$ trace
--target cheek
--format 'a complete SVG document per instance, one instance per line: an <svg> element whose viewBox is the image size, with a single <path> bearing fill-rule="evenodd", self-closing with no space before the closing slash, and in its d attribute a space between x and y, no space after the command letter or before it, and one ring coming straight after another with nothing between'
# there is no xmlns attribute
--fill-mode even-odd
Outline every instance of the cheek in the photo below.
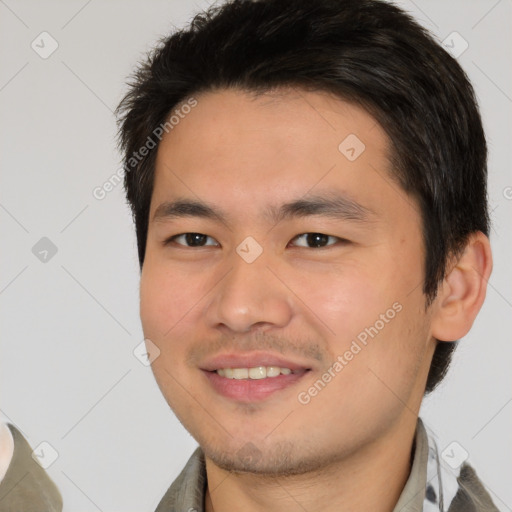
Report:
<svg viewBox="0 0 512 512"><path fill-rule="evenodd" d="M383 289L385 283L377 281L371 273L361 266L346 264L338 268L332 266L325 272L311 274L303 273L298 284L300 291L297 295L303 300L316 317L316 321L320 320L326 328L326 333L329 337L334 336L340 344L354 336L371 321L375 321L380 313L385 311L393 303L387 304L388 299Z"/></svg>
<svg viewBox="0 0 512 512"><path fill-rule="evenodd" d="M144 333L146 337L159 339L166 335L184 316L190 308L189 304L193 301L194 297L190 281L176 272L171 272L161 265L157 265L149 261L144 263L143 269L140 281L140 315Z"/></svg>
<svg viewBox="0 0 512 512"><path fill-rule="evenodd" d="M405 273L401 274L396 261L384 257L379 259L380 265L358 263L348 264L314 275L302 274L300 282L299 295L314 314L313 319L315 323L323 325L330 355L334 359L350 350L358 353L352 358L352 354L347 354L351 359L350 367L358 373L363 369L366 375L369 366L393 380L392 373L399 363L403 369L416 368L418 355L425 338L417 333L422 317L422 301L420 288L411 294L411 283L421 276ZM357 376L352 374L351 380Z"/></svg>
<svg viewBox="0 0 512 512"><path fill-rule="evenodd" d="M159 349L159 355L152 363L151 367L158 385L171 408L178 407L180 403L187 400L187 396L183 389L188 389L186 372L183 363L185 356L187 333L187 321L192 317L194 312L192 306L198 300L192 294L186 280L178 273L172 272L164 265L157 265L151 260L147 260L144 264L140 282L140 315L145 339L151 340Z"/></svg>

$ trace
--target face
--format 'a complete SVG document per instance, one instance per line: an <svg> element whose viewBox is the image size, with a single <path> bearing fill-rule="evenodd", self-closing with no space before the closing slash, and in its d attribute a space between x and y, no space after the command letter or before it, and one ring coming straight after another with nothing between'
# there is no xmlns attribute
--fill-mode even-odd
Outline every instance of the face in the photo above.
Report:
<svg viewBox="0 0 512 512"><path fill-rule="evenodd" d="M422 287L424 272L424 250L419 209L393 179L388 161L389 141L384 131L366 111L323 93L288 90L256 97L237 90L221 90L196 96L197 103L162 140L158 150L145 257L141 279L141 316L144 334L161 352L151 365L161 391L181 422L200 444L208 458L222 468L259 473L298 474L341 460L384 437L404 421L415 423L434 347Z"/></svg>

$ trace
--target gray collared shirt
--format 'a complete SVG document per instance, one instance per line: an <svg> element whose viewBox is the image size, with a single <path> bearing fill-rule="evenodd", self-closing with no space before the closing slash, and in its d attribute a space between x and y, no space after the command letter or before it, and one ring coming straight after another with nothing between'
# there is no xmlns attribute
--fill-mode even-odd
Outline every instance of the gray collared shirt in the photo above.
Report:
<svg viewBox="0 0 512 512"><path fill-rule="evenodd" d="M418 418L414 444L414 452L410 474L393 512L499 512L471 466L465 463L455 472L448 471L439 458L433 437L428 434L422 420ZM204 512L204 505L207 481L204 452L198 447L192 455L183 470L164 495L155 512Z"/></svg>

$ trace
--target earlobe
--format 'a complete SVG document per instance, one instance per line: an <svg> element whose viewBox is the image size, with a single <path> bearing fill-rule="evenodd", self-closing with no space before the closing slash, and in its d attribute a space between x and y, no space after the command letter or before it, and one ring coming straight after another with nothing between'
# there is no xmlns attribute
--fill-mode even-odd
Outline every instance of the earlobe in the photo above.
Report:
<svg viewBox="0 0 512 512"><path fill-rule="evenodd" d="M465 249L458 259L450 264L444 279L440 286L435 302L435 307L431 323L432 336L441 341L455 341L466 335L470 329L482 305L485 298L488 280L492 270L492 257L489 240L482 232L474 232L469 237Z"/></svg>

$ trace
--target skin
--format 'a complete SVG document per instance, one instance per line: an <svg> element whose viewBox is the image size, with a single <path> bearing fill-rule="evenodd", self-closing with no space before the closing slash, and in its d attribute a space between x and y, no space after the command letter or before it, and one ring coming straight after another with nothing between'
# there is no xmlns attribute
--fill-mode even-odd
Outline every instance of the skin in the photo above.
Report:
<svg viewBox="0 0 512 512"><path fill-rule="evenodd" d="M392 511L408 478L417 417L437 339L456 340L468 332L485 296L485 284L492 268L488 238L475 232L461 257L454 260L433 304L426 310L422 286L424 271L424 249L419 208L393 179L387 157L390 150L388 137L371 116L362 109L323 93L286 89L256 98L240 90L218 90L197 96L198 104L162 139L158 150L145 258L141 279L141 317L144 333L161 351L151 366L159 386L172 410L205 451L208 480L206 511L341 510ZM299 382L258 402L240 402L217 394L199 368L204 358L223 352L264 350L297 360L312 368ZM372 212L365 222L314 215L273 221L263 214L270 206L328 193L342 193ZM297 397L319 379L365 328L372 326L397 302L401 310L305 405ZM196 217L154 219L158 205L181 198L205 201L223 211L227 222ZM254 237L264 252L249 264L235 250L247 236ZM351 133L365 144L365 150L352 162L337 147ZM207 235L201 247L188 246L184 236L166 244L169 237L189 232ZM329 234L326 248L308 245L303 233Z"/></svg>
<svg viewBox="0 0 512 512"><path fill-rule="evenodd" d="M6 473L13 455L14 447L14 440L11 432L9 428L5 423L1 423L0 426L0 482L4 477Z"/></svg>

